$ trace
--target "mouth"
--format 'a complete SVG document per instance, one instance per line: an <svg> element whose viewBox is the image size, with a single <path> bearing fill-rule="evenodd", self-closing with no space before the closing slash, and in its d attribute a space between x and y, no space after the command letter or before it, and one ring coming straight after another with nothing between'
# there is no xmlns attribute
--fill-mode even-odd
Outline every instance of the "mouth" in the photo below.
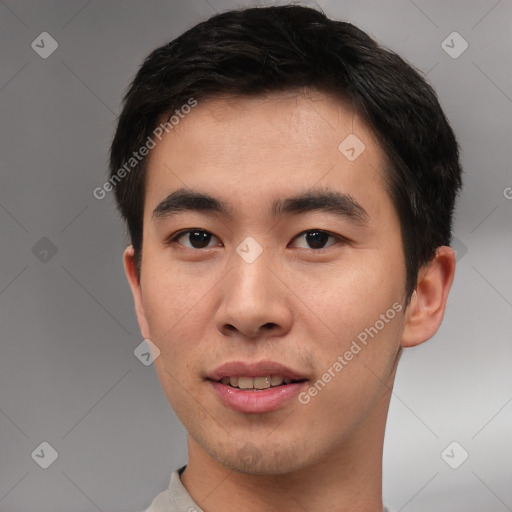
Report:
<svg viewBox="0 0 512 512"><path fill-rule="evenodd" d="M291 402L305 386L309 379L305 376L278 363L270 361L261 361L256 363L236 362L231 362L223 364L208 374L207 379L222 404L240 413L266 413L278 410Z"/></svg>
<svg viewBox="0 0 512 512"><path fill-rule="evenodd" d="M267 376L259 376L255 377L251 376L227 376L222 378L217 381L232 388L253 391L262 391L271 388L280 387L296 383L304 382L308 379L293 379L279 375L269 375Z"/></svg>

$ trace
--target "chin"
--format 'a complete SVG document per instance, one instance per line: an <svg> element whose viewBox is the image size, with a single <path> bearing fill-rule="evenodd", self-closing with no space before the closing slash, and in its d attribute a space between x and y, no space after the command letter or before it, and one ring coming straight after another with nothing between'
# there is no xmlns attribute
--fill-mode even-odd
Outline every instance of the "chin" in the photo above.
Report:
<svg viewBox="0 0 512 512"><path fill-rule="evenodd" d="M312 455L304 450L304 445L300 448L294 444L285 447L281 442L271 443L264 439L260 442L243 440L236 442L232 440L228 446L212 446L204 447L211 457L225 467L233 471L250 475L275 475L286 474L306 468L311 463Z"/></svg>

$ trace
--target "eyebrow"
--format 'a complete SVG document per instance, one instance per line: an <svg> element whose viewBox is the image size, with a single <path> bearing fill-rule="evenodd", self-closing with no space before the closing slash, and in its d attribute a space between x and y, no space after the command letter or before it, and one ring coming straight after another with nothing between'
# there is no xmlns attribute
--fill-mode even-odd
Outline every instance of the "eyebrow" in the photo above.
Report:
<svg viewBox="0 0 512 512"><path fill-rule="evenodd" d="M308 191L291 197L277 199L271 206L270 212L273 217L281 217L289 214L296 215L319 211L331 213L359 224L368 224L369 216L366 210L350 195L330 189L324 189L315 191ZM170 194L156 206L153 212L153 216L156 220L167 218L176 213L187 211L207 212L216 213L229 218L234 218L233 210L226 202L207 194L184 188L180 188Z"/></svg>

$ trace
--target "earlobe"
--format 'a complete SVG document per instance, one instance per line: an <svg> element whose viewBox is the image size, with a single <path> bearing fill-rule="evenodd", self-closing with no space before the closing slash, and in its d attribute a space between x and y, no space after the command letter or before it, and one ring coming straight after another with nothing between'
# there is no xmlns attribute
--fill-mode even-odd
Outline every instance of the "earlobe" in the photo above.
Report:
<svg viewBox="0 0 512 512"><path fill-rule="evenodd" d="M432 260L421 268L418 274L417 285L405 313L405 324L402 336L402 347L408 347L416 346L432 338L437 331L443 319L449 292L454 278L456 261L455 252L449 246L442 246L437 249L436 254Z"/></svg>
<svg viewBox="0 0 512 512"><path fill-rule="evenodd" d="M137 275L136 265L134 255L134 250L132 245L130 245L124 250L123 259L125 273L131 289L134 301L135 309L140 330L144 339L150 339L150 333L149 326L143 304L141 283Z"/></svg>

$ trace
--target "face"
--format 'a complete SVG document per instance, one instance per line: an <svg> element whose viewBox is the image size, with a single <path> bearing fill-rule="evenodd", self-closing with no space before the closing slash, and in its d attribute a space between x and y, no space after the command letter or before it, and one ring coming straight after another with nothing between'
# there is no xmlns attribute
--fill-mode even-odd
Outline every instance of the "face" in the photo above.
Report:
<svg viewBox="0 0 512 512"><path fill-rule="evenodd" d="M161 350L155 365L163 390L194 443L217 462L241 472L276 474L303 468L329 457L370 424L392 381L403 328L405 271L399 220L383 181L384 157L377 140L351 108L323 94L308 98L290 93L254 98L201 101L151 152L148 164L143 230L141 281L134 280L130 249L125 256L142 334Z"/></svg>

